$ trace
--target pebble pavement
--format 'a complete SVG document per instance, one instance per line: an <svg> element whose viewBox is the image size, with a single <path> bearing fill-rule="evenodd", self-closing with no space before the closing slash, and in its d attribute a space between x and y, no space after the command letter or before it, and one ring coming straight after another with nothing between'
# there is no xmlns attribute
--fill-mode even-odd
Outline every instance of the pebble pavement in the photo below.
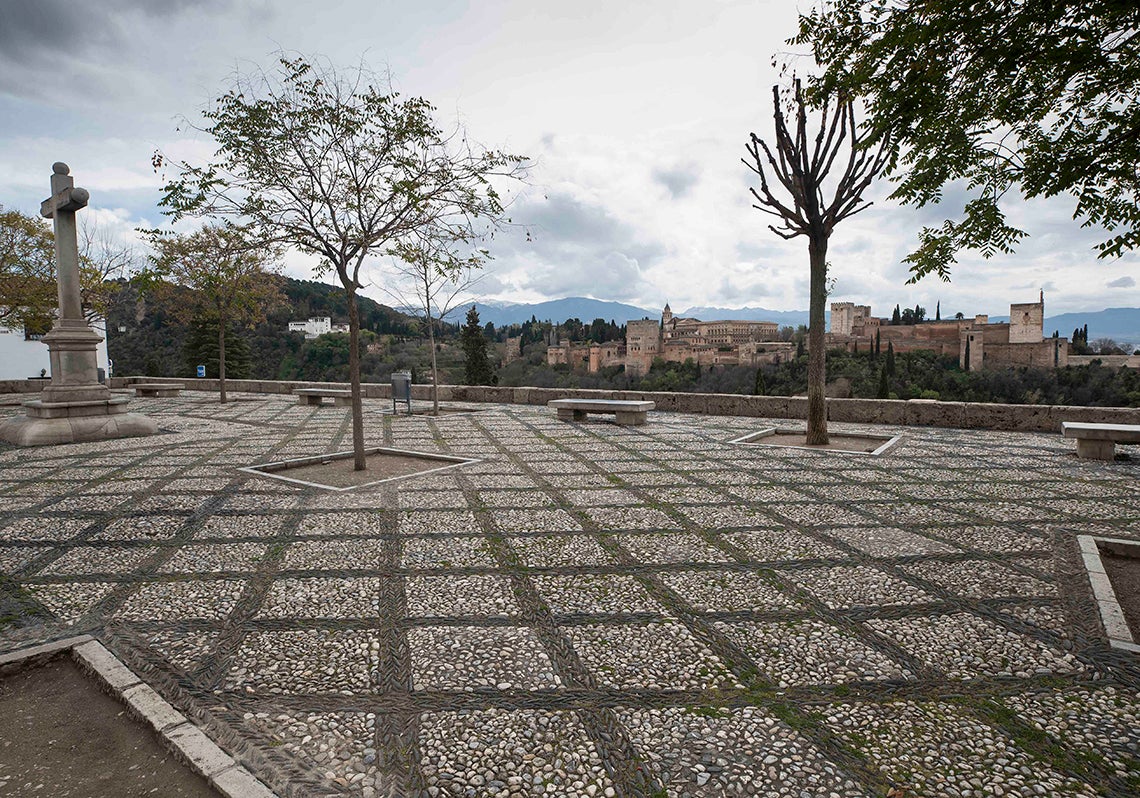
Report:
<svg viewBox="0 0 1140 798"><path fill-rule="evenodd" d="M1078 461L1060 436L914 428L882 458L727 443L767 425L760 419L653 414L645 427L560 422L540 407L496 406L464 416L393 418L380 400L364 403L368 445L475 457L480 463L340 494L239 473L240 466L346 449L351 435L347 408L297 406L290 397L242 395L226 406L190 392L176 399L134 399L131 407L154 417L163 433L150 438L21 450L0 445L0 651L83 631L96 636L276 791L293 796L785 796L1132 796L1140 794L1140 660L1106 646L1074 537L1090 532L1140 540L1140 450L1114 463ZM857 432L898 432L869 426L834 425Z"/></svg>

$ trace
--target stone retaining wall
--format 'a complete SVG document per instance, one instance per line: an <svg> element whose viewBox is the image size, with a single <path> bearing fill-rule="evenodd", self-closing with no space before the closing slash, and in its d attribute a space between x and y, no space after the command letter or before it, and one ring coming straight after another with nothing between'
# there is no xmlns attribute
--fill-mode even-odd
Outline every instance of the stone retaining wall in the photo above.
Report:
<svg viewBox="0 0 1140 798"><path fill-rule="evenodd" d="M0 380L0 393L37 393L50 384L50 380L46 379L42 380L38 379L24 379L22 380Z"/></svg>
<svg viewBox="0 0 1140 798"><path fill-rule="evenodd" d="M953 402L923 400L827 399L828 416L831 421L898 425L982 429L1059 432L1062 421L1140 424L1140 408L1110 408ZM439 389L440 400L448 401L542 405L555 398L629 399L654 401L659 410L687 413L797 419L805 418L807 401L805 397L756 396L728 394L678 393L491 386L444 386ZM346 383L287 381L226 380L229 391L289 394L296 388L320 388L347 389ZM218 381L214 379L128 377L111 379L111 387L122 388L136 382L177 382L189 390L217 392ZM364 383L361 390L366 398L391 398L390 384ZM430 385L412 385L413 397L422 401L430 398Z"/></svg>

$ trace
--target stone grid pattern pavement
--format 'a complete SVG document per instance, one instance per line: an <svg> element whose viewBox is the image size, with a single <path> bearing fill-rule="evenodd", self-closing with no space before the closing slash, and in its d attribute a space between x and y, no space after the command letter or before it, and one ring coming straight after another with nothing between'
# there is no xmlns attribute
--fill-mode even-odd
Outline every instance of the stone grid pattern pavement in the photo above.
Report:
<svg viewBox="0 0 1140 798"><path fill-rule="evenodd" d="M349 447L348 409L298 406L291 397L240 395L223 407L205 393L175 399L133 400L164 432L152 438L23 450L0 448L0 651L84 631L95 635L272 787L288 795L597 796L1135 795L1140 789L1140 662L1107 647L1076 549L1078 532L1140 539L1140 451L1128 462L1081 462L1059 436L910 428L902 445L881 458L726 443L766 425L762 419L654 414L645 427L560 422L543 409L500 405L468 416L391 418L380 400L365 402L368 444L482 458L482 463L340 495L246 475L236 467ZM834 425L849 431L896 432L870 426Z"/></svg>

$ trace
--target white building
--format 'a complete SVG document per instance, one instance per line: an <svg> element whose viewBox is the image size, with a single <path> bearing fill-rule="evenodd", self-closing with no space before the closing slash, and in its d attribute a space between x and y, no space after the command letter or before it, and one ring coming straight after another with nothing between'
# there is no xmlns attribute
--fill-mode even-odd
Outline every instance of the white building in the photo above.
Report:
<svg viewBox="0 0 1140 798"><path fill-rule="evenodd" d="M40 376L41 372L50 377L50 360L48 347L37 335L27 336L23 327L11 328L0 326L0 379L24 379ZM90 322L91 329L104 339L97 345L97 364L108 376L110 371L106 337L105 322L101 320L94 320Z"/></svg>
<svg viewBox="0 0 1140 798"><path fill-rule="evenodd" d="M349 326L345 324L331 324L331 317L312 317L304 321L290 321L287 328L291 332L302 332L306 338L311 339L330 332L345 333L349 332Z"/></svg>

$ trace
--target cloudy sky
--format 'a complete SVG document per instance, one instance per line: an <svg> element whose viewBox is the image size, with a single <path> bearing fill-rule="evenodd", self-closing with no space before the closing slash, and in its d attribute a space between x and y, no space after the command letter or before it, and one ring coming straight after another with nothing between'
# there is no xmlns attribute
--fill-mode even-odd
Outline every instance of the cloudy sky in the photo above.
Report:
<svg viewBox="0 0 1140 798"><path fill-rule="evenodd" d="M396 89L432 100L444 124L460 119L474 140L533 158L530 180L511 208L514 221L525 227L496 240L485 294L522 302L576 295L630 302L644 307L710 305L802 309L808 307L806 243L782 241L766 229L768 218L750 207L750 174L740 161L749 132L771 135L770 86L779 78L770 61L795 29L795 4L779 0L722 3L715 0L557 3L532 0L341 1L143 0L3 0L0 4L0 204L32 213L47 194L51 163L62 159L92 195L90 215L118 235L163 222L156 206L161 181L149 165L152 151L209 153L208 141L188 137L180 115L192 120L234 72L271 64L278 49L323 55L346 67L361 61L392 74ZM1100 236L1073 223L1068 202L1011 203L1010 218L1033 234L1016 255L987 260L965 254L949 285L931 279L906 287L905 257L923 223L941 222L958 194L947 192L947 208L901 209L884 200L886 185L876 190L874 207L839 226L831 239L830 258L837 281L833 297L867 303L884 315L898 302L954 312L1004 314L1011 302L1031 301L1044 288L1050 313L1140 305L1135 254L1113 262L1097 261L1091 246ZM291 256L287 269L297 277L310 277L306 260Z"/></svg>

